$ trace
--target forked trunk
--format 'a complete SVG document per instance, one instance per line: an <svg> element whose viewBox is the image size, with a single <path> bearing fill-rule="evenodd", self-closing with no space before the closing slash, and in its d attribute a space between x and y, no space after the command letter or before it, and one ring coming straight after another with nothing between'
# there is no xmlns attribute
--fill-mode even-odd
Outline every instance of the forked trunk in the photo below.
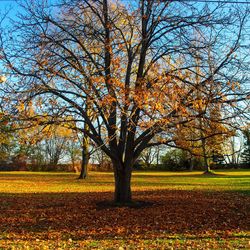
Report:
<svg viewBox="0 0 250 250"><path fill-rule="evenodd" d="M209 161L207 157L204 157L204 159L205 169L204 174L212 174L212 172L210 166Z"/></svg>
<svg viewBox="0 0 250 250"><path fill-rule="evenodd" d="M205 167L205 173L210 173L211 171L210 167L207 161L206 160Z"/></svg>
<svg viewBox="0 0 250 250"><path fill-rule="evenodd" d="M118 169L115 165L115 195L114 199L115 203L125 204L130 203L131 203L132 199L131 192L131 169Z"/></svg>

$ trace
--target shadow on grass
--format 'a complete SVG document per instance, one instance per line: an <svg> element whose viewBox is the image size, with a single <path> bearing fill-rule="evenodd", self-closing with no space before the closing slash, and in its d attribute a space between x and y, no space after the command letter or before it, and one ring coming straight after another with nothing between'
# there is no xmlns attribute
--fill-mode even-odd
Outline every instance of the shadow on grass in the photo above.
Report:
<svg viewBox="0 0 250 250"><path fill-rule="evenodd" d="M112 192L94 193L48 193L8 195L8 194L0 195L0 235L8 234L12 234L16 237L37 238L45 239L52 238L70 238L79 240L90 239L100 239L126 237L124 238L135 236L140 238L152 236L159 237L181 233L188 233L196 235L209 231L241 231L248 230L247 218L249 218L250 205L250 197L238 194L218 192L184 191L172 190L163 190L159 191L154 191L134 192L134 201L143 201L150 206L143 206L139 209L134 207L115 207L109 206L99 209L98 204L102 202L106 203L112 200Z"/></svg>

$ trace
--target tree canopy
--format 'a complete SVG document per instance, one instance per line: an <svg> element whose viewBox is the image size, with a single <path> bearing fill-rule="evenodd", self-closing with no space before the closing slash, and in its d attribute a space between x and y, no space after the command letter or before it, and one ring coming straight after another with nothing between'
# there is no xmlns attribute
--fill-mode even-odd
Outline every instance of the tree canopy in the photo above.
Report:
<svg viewBox="0 0 250 250"><path fill-rule="evenodd" d="M23 5L23 12L15 23L11 33L1 32L1 60L5 66L7 79L4 100L12 100L13 119L20 110L20 106L25 110L31 102L36 110L35 114L28 114L28 119L40 124L44 116L48 122L56 121L60 116L60 122L65 123L73 122L71 128L83 132L111 158L114 167L115 179L115 202L129 202L131 198L130 180L133 165L144 149L158 144L175 145L175 131L181 126L191 124L201 116L204 120L212 120L210 113L213 108L220 107L221 115L216 117L216 124L233 125L227 120L243 114L249 94L243 83L247 80L243 75L245 68L244 46L240 46L246 37L245 26L248 20L248 9L231 6L219 3L213 4L178 1L133 1L129 4L122 1L112 1L102 0L94 1L80 0L70 1L65 0L53 6L43 1L32 1Z"/></svg>

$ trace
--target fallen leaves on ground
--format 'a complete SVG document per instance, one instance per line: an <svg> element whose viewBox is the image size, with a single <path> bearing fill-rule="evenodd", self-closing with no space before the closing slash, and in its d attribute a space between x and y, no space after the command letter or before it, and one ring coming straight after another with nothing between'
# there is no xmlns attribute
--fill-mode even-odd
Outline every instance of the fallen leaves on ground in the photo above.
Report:
<svg viewBox="0 0 250 250"><path fill-rule="evenodd" d="M108 192L98 193L49 193L0 195L0 248L10 248L14 244L15 249L24 249L32 244L35 249L78 249L82 247L93 249L146 249L158 248L163 249L180 248L185 245L185 249L211 249L218 248L225 249L248 248L249 235L246 233L249 229L250 207L250 197L245 195L231 192L214 192L167 190L159 191L140 191L134 192L134 200L147 201L150 205L139 208L99 206L97 202L113 200L112 193Z"/></svg>

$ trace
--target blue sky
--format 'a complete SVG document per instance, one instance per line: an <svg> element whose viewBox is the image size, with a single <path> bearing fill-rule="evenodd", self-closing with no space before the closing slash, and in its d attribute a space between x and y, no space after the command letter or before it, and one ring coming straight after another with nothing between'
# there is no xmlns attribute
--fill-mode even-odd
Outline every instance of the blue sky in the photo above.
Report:
<svg viewBox="0 0 250 250"><path fill-rule="evenodd" d="M15 0L11 1L13 0L4 1L6 0L0 0L0 11L3 12L7 9L11 8L11 15L13 15L17 12L18 8L18 5L16 1Z"/></svg>
<svg viewBox="0 0 250 250"><path fill-rule="evenodd" d="M10 0L8 1L0 0L0 16L1 16L8 11L8 13L7 17L11 18L15 18L16 15L19 9L19 7L16 1L10 1ZM6 24L8 23L8 19L6 19L4 23L5 24L6 22Z"/></svg>
<svg viewBox="0 0 250 250"><path fill-rule="evenodd" d="M14 19L15 19L16 15L20 10L21 12L21 7L19 5L16 0L0 0L0 17L1 19L2 15L8 11L7 20L6 18L3 24L6 25L4 24L8 25L9 23L9 18ZM57 0L51 0L48 2L53 3L53 2L55 3L59 1Z"/></svg>

